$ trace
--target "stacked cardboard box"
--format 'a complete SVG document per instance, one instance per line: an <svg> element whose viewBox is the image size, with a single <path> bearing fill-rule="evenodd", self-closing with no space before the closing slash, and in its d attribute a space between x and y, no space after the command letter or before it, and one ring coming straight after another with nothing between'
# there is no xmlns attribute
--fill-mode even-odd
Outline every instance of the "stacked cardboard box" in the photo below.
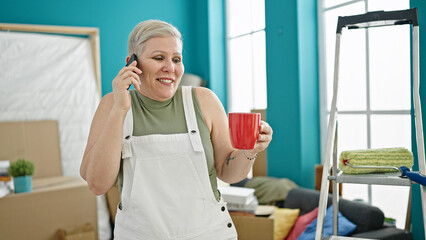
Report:
<svg viewBox="0 0 426 240"><path fill-rule="evenodd" d="M33 176L33 191L28 193L10 194L0 198L0 212L2 216L0 220L0 239L16 240L27 239L58 239L58 229L66 229L88 223L93 227L92 231L94 238L89 239L97 239L97 214L96 197L89 190L85 181L78 177L62 176L59 142L58 125L56 121L33 121L31 122L0 122L0 159L14 161L21 157L25 157L35 163L36 170Z"/></svg>

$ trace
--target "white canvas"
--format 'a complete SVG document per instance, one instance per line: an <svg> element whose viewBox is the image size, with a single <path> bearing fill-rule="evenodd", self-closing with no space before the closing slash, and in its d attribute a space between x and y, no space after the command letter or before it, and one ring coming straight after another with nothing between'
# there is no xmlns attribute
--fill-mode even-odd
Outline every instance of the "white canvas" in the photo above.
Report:
<svg viewBox="0 0 426 240"><path fill-rule="evenodd" d="M0 32L0 121L57 120L59 127L61 159L63 174L69 176L75 176L80 177L79 170L88 136L91 121L99 101L99 95L97 90L90 39L89 38L48 34L9 32ZM109 222L109 214L104 195L98 198L98 217L99 239L109 239L111 234Z"/></svg>

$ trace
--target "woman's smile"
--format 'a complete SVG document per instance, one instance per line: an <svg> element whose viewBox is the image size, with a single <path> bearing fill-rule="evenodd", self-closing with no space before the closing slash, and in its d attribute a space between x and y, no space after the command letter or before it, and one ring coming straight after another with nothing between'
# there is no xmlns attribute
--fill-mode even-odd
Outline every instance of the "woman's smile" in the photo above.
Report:
<svg viewBox="0 0 426 240"><path fill-rule="evenodd" d="M165 85L171 86L171 85L174 81L173 79L169 78L158 78L157 80L161 83Z"/></svg>

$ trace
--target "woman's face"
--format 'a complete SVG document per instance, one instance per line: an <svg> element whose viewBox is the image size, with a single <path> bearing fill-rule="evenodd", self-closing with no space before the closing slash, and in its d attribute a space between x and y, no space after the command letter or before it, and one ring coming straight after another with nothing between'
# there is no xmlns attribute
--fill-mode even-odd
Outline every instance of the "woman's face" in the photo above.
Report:
<svg viewBox="0 0 426 240"><path fill-rule="evenodd" d="M140 93L145 96L154 100L160 101L164 101L171 98L175 93L180 82L184 71L184 66L182 60L182 45L180 40L175 37L171 36L169 37L155 37L150 39L145 42L145 45L139 59L138 65L142 72L140 76L141 82L141 88Z"/></svg>

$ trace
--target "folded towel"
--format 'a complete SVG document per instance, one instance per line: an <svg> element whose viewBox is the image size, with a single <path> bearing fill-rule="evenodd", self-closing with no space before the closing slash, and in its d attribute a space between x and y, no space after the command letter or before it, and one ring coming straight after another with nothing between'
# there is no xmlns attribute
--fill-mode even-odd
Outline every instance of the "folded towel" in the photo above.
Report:
<svg viewBox="0 0 426 240"><path fill-rule="evenodd" d="M398 167L405 166L411 169L413 165L413 157L412 153L408 150L404 148L382 148L380 149L369 149L363 150L343 151L340 156L339 161L339 167L344 173L349 174L360 174L378 172L387 172L398 171L391 169L373 169L355 168L348 166L343 163L343 160L347 160L351 165L358 166L389 166Z"/></svg>

